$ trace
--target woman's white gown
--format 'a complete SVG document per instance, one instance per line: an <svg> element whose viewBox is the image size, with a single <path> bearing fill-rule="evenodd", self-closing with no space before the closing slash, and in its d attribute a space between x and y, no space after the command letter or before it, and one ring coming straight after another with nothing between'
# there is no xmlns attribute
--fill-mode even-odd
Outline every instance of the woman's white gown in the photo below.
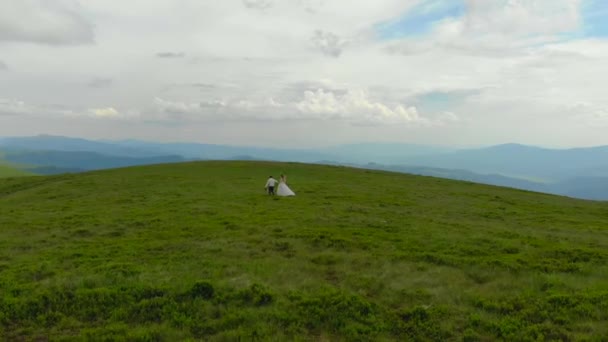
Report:
<svg viewBox="0 0 608 342"><path fill-rule="evenodd" d="M289 188L285 182L279 182L278 188L277 191L277 195L280 196L286 197L287 196L295 196L295 193Z"/></svg>

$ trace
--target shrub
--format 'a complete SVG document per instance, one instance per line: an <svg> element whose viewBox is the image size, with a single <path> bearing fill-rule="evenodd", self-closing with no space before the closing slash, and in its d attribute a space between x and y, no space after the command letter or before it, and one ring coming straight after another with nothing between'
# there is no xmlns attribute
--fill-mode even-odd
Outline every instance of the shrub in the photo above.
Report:
<svg viewBox="0 0 608 342"><path fill-rule="evenodd" d="M262 306L270 304L273 300L273 294L266 288L261 285L257 284L252 284L249 288L239 291L237 297L247 304L251 304L257 306Z"/></svg>
<svg viewBox="0 0 608 342"><path fill-rule="evenodd" d="M194 284L190 291L190 295L194 298L198 298L209 299L213 298L214 294L214 288L210 283L203 281L202 282L198 282Z"/></svg>

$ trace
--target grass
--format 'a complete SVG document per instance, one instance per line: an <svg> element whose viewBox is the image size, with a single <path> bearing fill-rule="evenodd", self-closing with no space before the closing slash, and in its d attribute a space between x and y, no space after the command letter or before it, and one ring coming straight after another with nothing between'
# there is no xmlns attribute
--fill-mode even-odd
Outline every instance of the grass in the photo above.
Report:
<svg viewBox="0 0 608 342"><path fill-rule="evenodd" d="M18 177L32 175L32 174L24 170L6 164L2 164L2 161L0 161L0 178Z"/></svg>
<svg viewBox="0 0 608 342"><path fill-rule="evenodd" d="M305 341L462 340L471 341L506 340L579 340L600 341L608 339L608 204L440 179L327 166L249 162L202 162L129 168L61 176L0 179L0 340L103 340L164 341L187 340L298 340ZM296 198L270 198L262 191L267 176L287 173Z"/></svg>
<svg viewBox="0 0 608 342"><path fill-rule="evenodd" d="M0 178L18 177L23 176L33 175L32 173L25 170L25 168L19 165L3 160L4 152L0 151Z"/></svg>

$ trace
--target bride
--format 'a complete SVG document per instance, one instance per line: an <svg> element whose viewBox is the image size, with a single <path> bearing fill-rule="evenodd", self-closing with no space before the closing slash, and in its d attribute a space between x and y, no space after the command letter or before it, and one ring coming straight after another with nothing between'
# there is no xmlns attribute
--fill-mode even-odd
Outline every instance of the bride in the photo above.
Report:
<svg viewBox="0 0 608 342"><path fill-rule="evenodd" d="M287 185L286 177L285 175L281 175L278 187L277 194L279 196L284 196L282 197L289 196L295 196L295 194Z"/></svg>

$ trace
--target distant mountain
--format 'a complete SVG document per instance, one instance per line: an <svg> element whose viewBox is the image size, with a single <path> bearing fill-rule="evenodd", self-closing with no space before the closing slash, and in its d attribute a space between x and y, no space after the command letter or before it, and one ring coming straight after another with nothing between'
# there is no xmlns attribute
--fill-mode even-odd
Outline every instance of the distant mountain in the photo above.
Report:
<svg viewBox="0 0 608 342"><path fill-rule="evenodd" d="M593 200L600 200L604 201L608 200L608 177L579 177L560 182L552 185L551 192L571 197L588 199Z"/></svg>
<svg viewBox="0 0 608 342"><path fill-rule="evenodd" d="M94 152L47 151L22 151L18 152L7 152L3 155L5 160L23 165L26 170L41 174L50 174L114 168L141 165L180 162L187 160L179 156L161 156L137 158L105 155Z"/></svg>
<svg viewBox="0 0 608 342"><path fill-rule="evenodd" d="M479 149L462 150L454 152L421 156L408 158L404 164L411 166L421 166L454 169L464 169L479 173L492 173L534 179L541 179L549 181L561 181L586 175L601 176L608 176L608 146L589 148L582 148L557 150L514 144L508 144Z"/></svg>
<svg viewBox="0 0 608 342"><path fill-rule="evenodd" d="M375 164L369 164L365 167L375 169L413 174L458 180L466 181L484 184L492 185L515 188L540 192L550 192L550 187L546 184L495 174L479 174L466 170L445 169L424 167L392 166L386 166Z"/></svg>
<svg viewBox="0 0 608 342"><path fill-rule="evenodd" d="M169 154L176 154L188 158L215 160L229 160L234 159L239 156L247 156L248 158L260 160L293 161L311 162L317 160L322 159L327 156L324 152L320 151L301 149L284 149L253 147L246 147L223 145L192 143L160 143L130 140L126 141L113 142L118 146L146 150L152 150L158 153Z"/></svg>
<svg viewBox="0 0 608 342"><path fill-rule="evenodd" d="M351 163L370 163L368 162L387 164L400 164L405 162L409 158L446 153L454 151L456 149L444 147L410 144L388 143L363 143L361 144L353 144L337 146L322 149L323 153L330 157L332 161L337 161Z"/></svg>
<svg viewBox="0 0 608 342"><path fill-rule="evenodd" d="M480 174L465 170L446 169L423 167L391 166L372 163L364 165L348 165L350 166L412 174L457 180L526 190L553 194L583 199L594 200L608 201L608 177L582 177L569 179L564 181L547 183L537 182L495 174ZM332 163L324 163L330 165Z"/></svg>
<svg viewBox="0 0 608 342"><path fill-rule="evenodd" d="M93 152L107 155L133 157L144 157L168 155L177 155L190 159L233 160L245 155L248 159L286 161L313 162L320 160L330 160L343 163L365 163L372 162L390 164L402 163L411 157L449 152L454 150L447 148L421 145L373 143L343 145L333 147L313 149L290 149L234 146L196 143L163 143L134 140L110 141L93 141L82 139L56 136L40 135L42 136L9 138L0 139L0 148L13 151L26 150L48 150L78 152Z"/></svg>
<svg viewBox="0 0 608 342"><path fill-rule="evenodd" d="M196 143L162 143L133 140L113 141L92 141L84 139L43 135L34 137L0 138L0 150L5 151L6 159L14 163L28 164L33 172L42 174L67 172L159 163L175 162L197 159L222 160L269 160L356 166L468 181L583 198L608 200L608 146L567 149L551 149L515 144L507 144L481 148L457 150L443 147L407 144L371 143L345 145L313 149L288 149L234 146Z"/></svg>
<svg viewBox="0 0 608 342"><path fill-rule="evenodd" d="M59 136L40 135L33 137L0 138L0 149L7 151L39 151L92 152L106 155L128 157L147 157L173 155L178 155L187 159L207 159L226 160L241 156L247 156L252 159L290 161L294 160L301 161L314 161L328 157L323 152L301 149L283 149L252 147L245 147L195 143L167 143L149 142L134 140L112 141L93 141L84 139L63 137Z"/></svg>
<svg viewBox="0 0 608 342"><path fill-rule="evenodd" d="M87 152L93 152L107 155L129 157L147 157L163 155L164 153L156 151L152 149L130 147L112 143L92 141L90 140L47 135L41 135L32 137L13 137L0 139L0 149L7 151L19 151L24 150L37 151L41 150L48 151Z"/></svg>

